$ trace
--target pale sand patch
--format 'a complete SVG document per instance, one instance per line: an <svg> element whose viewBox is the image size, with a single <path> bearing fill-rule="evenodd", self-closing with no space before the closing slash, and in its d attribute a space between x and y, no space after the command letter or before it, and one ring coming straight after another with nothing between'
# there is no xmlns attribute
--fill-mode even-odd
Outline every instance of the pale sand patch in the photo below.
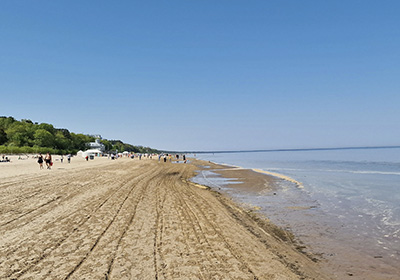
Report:
<svg viewBox="0 0 400 280"><path fill-rule="evenodd" d="M259 169L251 169L254 170L256 172L257 172L265 174L279 178L295 184L298 188L304 188L303 184L301 182L297 181L296 180L292 178L279 173L271 172Z"/></svg>
<svg viewBox="0 0 400 280"><path fill-rule="evenodd" d="M45 162L43 163L44 169L40 170L39 165L37 162L37 158L32 157L35 155L29 155L29 159L27 156L22 156L21 155L22 159L18 159L19 155L7 155L11 160L11 162L0 162L0 178L11 177L21 175L41 175L48 174L45 172L53 172L65 170L84 168L106 163L109 161L107 157L97 157L93 160L86 161L85 159L81 157L75 156L71 158L71 163L68 164L67 158L68 157L64 156L63 163L61 163L61 156L57 155L52 155L53 165L51 170L47 170Z"/></svg>

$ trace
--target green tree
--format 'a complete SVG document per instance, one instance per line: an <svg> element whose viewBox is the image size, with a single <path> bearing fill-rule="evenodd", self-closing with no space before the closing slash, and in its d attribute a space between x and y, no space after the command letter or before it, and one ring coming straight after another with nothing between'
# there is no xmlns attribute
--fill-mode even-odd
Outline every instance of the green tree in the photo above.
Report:
<svg viewBox="0 0 400 280"><path fill-rule="evenodd" d="M79 150L85 150L88 148L87 143L95 141L94 137L88 135L71 133L66 129L56 129L53 125L45 123L38 124L37 122L33 123L30 119L24 119L18 121L11 117L0 116L0 151L20 153L45 152L45 151L56 152L76 152ZM101 141L105 146L107 151L114 151L118 148L118 151L140 152L144 153L153 152L157 152L157 150L146 147L139 146L135 146L125 143L120 140L108 140L104 139Z"/></svg>
<svg viewBox="0 0 400 280"><path fill-rule="evenodd" d="M27 119L21 119L21 123L22 122L33 124L33 122L31 120Z"/></svg>
<svg viewBox="0 0 400 280"><path fill-rule="evenodd" d="M61 131L57 131L55 137L55 145L57 149L63 150L67 150L71 145L71 140L66 138L63 132Z"/></svg>
<svg viewBox="0 0 400 280"><path fill-rule="evenodd" d="M83 150L85 150L87 147L87 143L92 142L94 141L94 137L88 136L89 135L71 133L71 138L74 149Z"/></svg>
<svg viewBox="0 0 400 280"><path fill-rule="evenodd" d="M56 129L57 132L61 132L66 139L70 139L71 140L72 138L70 133L68 129Z"/></svg>
<svg viewBox="0 0 400 280"><path fill-rule="evenodd" d="M6 143L7 143L8 139L6 132L5 133L4 129L0 128L0 145L2 145Z"/></svg>
<svg viewBox="0 0 400 280"><path fill-rule="evenodd" d="M13 123L17 121L12 117L6 117L2 116L1 118L0 116L0 128L4 129L4 130L8 129L8 127Z"/></svg>
<svg viewBox="0 0 400 280"><path fill-rule="evenodd" d="M9 125L6 131L9 142L9 144L13 143L14 145L19 147L22 146L31 146L33 145L34 131L33 124L20 122L16 121Z"/></svg>
<svg viewBox="0 0 400 280"><path fill-rule="evenodd" d="M105 139L101 140L100 142L105 145L105 149L106 151L110 151L115 150L111 142Z"/></svg>
<svg viewBox="0 0 400 280"><path fill-rule="evenodd" d="M37 129L34 136L35 138L35 144L40 147L46 147L53 148L55 143L55 138L53 134L52 134L48 131L44 129Z"/></svg>
<svg viewBox="0 0 400 280"><path fill-rule="evenodd" d="M43 129L49 132L54 135L56 131L56 130L53 125L45 123L42 123L38 125L37 128L39 129Z"/></svg>

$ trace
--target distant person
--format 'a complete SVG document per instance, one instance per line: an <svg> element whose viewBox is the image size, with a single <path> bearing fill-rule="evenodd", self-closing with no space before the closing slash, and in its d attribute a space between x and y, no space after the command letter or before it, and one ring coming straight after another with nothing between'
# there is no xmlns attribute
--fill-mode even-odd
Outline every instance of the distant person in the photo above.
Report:
<svg viewBox="0 0 400 280"><path fill-rule="evenodd" d="M43 169L43 161L44 163L42 154L39 154L38 159L38 161L37 161L40 167L40 169Z"/></svg>
<svg viewBox="0 0 400 280"><path fill-rule="evenodd" d="M89 157L90 156L86 156L85 158L87 162L89 158Z"/></svg>
<svg viewBox="0 0 400 280"><path fill-rule="evenodd" d="M68 163L70 163L71 159L71 155L69 153L67 156Z"/></svg>
<svg viewBox="0 0 400 280"><path fill-rule="evenodd" d="M61 155L61 159L60 160L62 164L63 162L63 155Z"/></svg>
<svg viewBox="0 0 400 280"><path fill-rule="evenodd" d="M51 169L52 163L52 158L50 153L48 152L45 157L45 159L44 157L46 163L47 169Z"/></svg>

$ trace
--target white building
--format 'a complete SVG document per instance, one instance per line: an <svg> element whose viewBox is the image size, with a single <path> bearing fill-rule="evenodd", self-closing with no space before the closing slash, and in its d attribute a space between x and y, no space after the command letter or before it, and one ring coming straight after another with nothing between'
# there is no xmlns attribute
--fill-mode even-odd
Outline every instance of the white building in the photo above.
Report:
<svg viewBox="0 0 400 280"><path fill-rule="evenodd" d="M90 142L88 145L90 149L97 149L101 151L102 152L106 151L105 150L105 145L100 142L101 138L101 136L100 135L96 135L97 139L96 138L95 142Z"/></svg>

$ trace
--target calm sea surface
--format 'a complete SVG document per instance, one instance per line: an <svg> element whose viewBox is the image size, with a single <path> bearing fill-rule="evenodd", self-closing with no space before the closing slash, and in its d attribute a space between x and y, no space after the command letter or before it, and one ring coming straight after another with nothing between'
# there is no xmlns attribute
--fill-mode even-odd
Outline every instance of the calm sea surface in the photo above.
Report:
<svg viewBox="0 0 400 280"><path fill-rule="evenodd" d="M331 239L344 247L367 253L376 258L381 258L393 263L400 261L400 148L387 148L385 149L369 149L316 151L290 151L235 153L197 154L197 158L223 164L240 166L246 168L254 168L277 173L288 176L302 183L305 187L301 189L288 182L282 182L280 190L274 195L269 192L252 194L236 190L217 178L206 173L200 174L197 179L205 178L213 184L218 185L242 202L260 207L262 211L273 221L281 226L289 228L301 239L312 241L315 245L316 241L315 237L321 237L320 246L316 245L316 250L329 251L329 256L341 256L337 245L327 244L326 240Z"/></svg>

